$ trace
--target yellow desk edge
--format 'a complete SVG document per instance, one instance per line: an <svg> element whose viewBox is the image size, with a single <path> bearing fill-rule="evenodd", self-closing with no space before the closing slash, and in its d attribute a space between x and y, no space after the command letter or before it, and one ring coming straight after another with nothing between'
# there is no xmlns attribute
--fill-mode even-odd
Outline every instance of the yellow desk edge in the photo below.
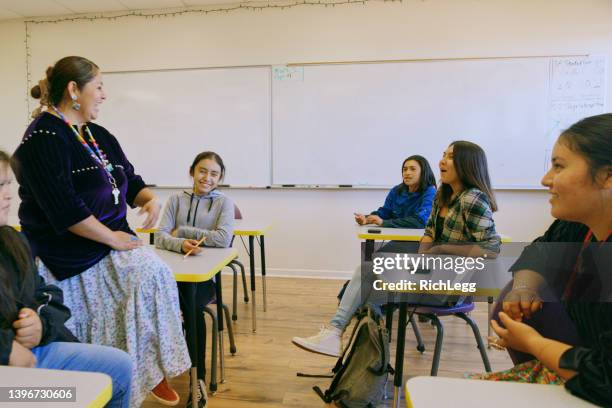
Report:
<svg viewBox="0 0 612 408"><path fill-rule="evenodd" d="M105 406L110 400L112 396L112 381L109 376L109 384L105 388L87 407L90 408L101 408Z"/></svg>
<svg viewBox="0 0 612 408"><path fill-rule="evenodd" d="M384 234L362 233L358 233L358 238L366 240L383 240L406 241L410 241L415 242L420 241L423 235L411 235L413 236L405 235Z"/></svg>
<svg viewBox="0 0 612 408"><path fill-rule="evenodd" d="M358 238L364 240L384 240L405 241L416 242L421 241L422 235L400 235L386 234L364 233L358 233ZM501 236L501 243L508 243L512 242L512 238L508 236Z"/></svg>
<svg viewBox="0 0 612 408"><path fill-rule="evenodd" d="M175 280L179 282L190 282L194 283L208 281L222 269L238 256L237 250L233 249L231 253L225 258L212 268L208 273L204 274L174 274Z"/></svg>
<svg viewBox="0 0 612 408"><path fill-rule="evenodd" d="M270 224L264 228L257 230L251 230L236 228L234 231L234 235L243 236L258 236L265 235L271 228Z"/></svg>
<svg viewBox="0 0 612 408"><path fill-rule="evenodd" d="M242 229L238 228L234 230L234 235L245 236L257 236L264 235L270 230L271 226L266 227L258 230ZM151 228L147 229L141 228L137 228L136 231L138 233L151 234L156 232L159 230L156 228Z"/></svg>
<svg viewBox="0 0 612 408"><path fill-rule="evenodd" d="M406 408L414 408L414 407L410 398L408 387L407 383L405 386L405 394Z"/></svg>

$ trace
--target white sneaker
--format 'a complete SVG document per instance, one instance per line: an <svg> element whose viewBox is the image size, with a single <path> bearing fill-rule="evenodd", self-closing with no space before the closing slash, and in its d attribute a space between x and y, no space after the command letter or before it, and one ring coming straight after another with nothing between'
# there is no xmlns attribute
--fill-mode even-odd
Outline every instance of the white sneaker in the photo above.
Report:
<svg viewBox="0 0 612 408"><path fill-rule="evenodd" d="M332 326L328 327L322 326L321 331L315 336L305 338L299 337L294 337L292 340L293 344L305 350L317 353L334 357L341 357L341 343L342 331Z"/></svg>

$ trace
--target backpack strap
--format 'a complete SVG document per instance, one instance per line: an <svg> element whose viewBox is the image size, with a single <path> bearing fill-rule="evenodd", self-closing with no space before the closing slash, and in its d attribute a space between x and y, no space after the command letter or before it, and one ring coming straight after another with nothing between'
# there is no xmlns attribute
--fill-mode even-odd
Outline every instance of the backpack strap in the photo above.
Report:
<svg viewBox="0 0 612 408"><path fill-rule="evenodd" d="M332 400L327 393L326 391L325 395L320 388L321 387L315 386L314 385L313 389L325 403L331 403L332 401Z"/></svg>
<svg viewBox="0 0 612 408"><path fill-rule="evenodd" d="M318 378L333 378L333 375L329 374L310 374L298 372L297 375L299 377Z"/></svg>
<svg viewBox="0 0 612 408"><path fill-rule="evenodd" d="M349 342L347 346L342 352L341 356L338 359L333 369L332 370L333 373L337 373L341 368L343 364L342 363L346 354L349 350L350 347L349 347L356 333L356 332L360 325L359 324L360 321L363 316L363 312L359 312L355 315L357 315L358 321L353 330L351 334Z"/></svg>

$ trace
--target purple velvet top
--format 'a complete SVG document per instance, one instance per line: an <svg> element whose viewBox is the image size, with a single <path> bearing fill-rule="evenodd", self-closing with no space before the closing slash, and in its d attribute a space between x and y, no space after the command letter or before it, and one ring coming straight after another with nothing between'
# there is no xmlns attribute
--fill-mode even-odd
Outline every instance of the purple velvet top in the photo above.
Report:
<svg viewBox="0 0 612 408"><path fill-rule="evenodd" d="M20 199L19 216L23 231L31 244L33 253L41 259L57 279L62 280L72 277L95 265L110 252L111 248L105 245L71 233L67 228L93 215L111 230L132 233L126 219L127 204L133 207L135 197L145 186L142 178L134 173L133 167L126 157L115 137L102 127L93 123L87 124L98 144L114 168L112 172L120 191L119 204L115 206L111 185L104 170L92 157L65 122L50 113L43 113L31 123L14 155L13 169L18 182Z"/></svg>

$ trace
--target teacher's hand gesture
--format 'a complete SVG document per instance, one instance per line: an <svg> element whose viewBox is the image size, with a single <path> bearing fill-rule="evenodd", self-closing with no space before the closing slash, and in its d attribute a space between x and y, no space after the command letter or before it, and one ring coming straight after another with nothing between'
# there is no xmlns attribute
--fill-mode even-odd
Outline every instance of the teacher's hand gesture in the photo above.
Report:
<svg viewBox="0 0 612 408"><path fill-rule="evenodd" d="M140 215L147 213L147 216L141 228L146 229L153 228L156 224L158 220L160 213L161 207L159 203L158 203L156 199L151 199L142 206L138 213Z"/></svg>

